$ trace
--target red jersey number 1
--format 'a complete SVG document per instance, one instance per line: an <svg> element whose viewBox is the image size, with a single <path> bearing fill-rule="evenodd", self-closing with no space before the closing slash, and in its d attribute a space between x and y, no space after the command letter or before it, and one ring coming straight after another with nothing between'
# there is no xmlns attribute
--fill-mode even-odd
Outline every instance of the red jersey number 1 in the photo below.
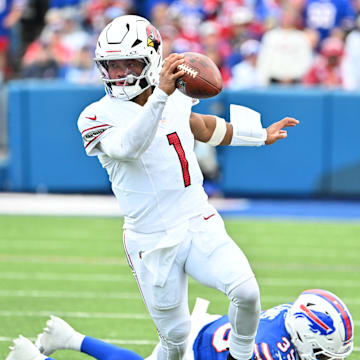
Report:
<svg viewBox="0 0 360 360"><path fill-rule="evenodd" d="M180 140L177 133L175 132L173 133L167 135L167 136L169 143L169 145L173 145L180 161L183 177L185 187L189 186L191 184L189 170L189 165L185 155L185 153Z"/></svg>

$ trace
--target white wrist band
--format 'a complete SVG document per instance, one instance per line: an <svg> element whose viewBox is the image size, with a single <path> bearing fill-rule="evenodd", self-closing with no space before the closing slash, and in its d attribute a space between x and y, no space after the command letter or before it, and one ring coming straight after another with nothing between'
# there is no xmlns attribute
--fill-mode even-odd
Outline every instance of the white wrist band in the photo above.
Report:
<svg viewBox="0 0 360 360"><path fill-rule="evenodd" d="M213 133L211 137L207 143L212 146L216 146L220 144L224 138L227 130L226 123L226 121L222 118L216 116L216 126Z"/></svg>
<svg viewBox="0 0 360 360"><path fill-rule="evenodd" d="M231 123L233 127L233 136L230 145L233 146L259 146L264 145L267 138L267 134L266 129L262 128L261 121L261 114L249 108L242 106L231 104L230 107L230 115Z"/></svg>

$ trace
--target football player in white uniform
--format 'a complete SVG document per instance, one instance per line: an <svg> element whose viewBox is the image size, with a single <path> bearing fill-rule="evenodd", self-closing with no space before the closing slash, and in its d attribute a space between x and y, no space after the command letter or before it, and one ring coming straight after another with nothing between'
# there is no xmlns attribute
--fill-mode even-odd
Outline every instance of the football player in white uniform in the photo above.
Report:
<svg viewBox="0 0 360 360"><path fill-rule="evenodd" d="M252 356L252 360L343 360L352 353L354 341L354 326L351 314L344 303L335 295L328 291L320 289L312 289L303 291L294 303L282 304L261 312L259 324ZM56 350L65 349L79 351L94 357L99 360L144 360L141 356L131 351L82 334L76 331L62 319L53 316L47 322L44 332L39 335L35 345L29 340L21 336L16 339L6 360L55 360L49 357ZM228 355L230 324L227 316L213 315L206 313L209 302L198 298L191 316L192 327L187 350L185 356L185 360L225 360ZM156 351L147 360L155 360Z"/></svg>
<svg viewBox="0 0 360 360"><path fill-rule="evenodd" d="M161 342L157 356L157 360L177 360L183 358L190 329L190 316L188 308L187 275L210 287L217 288L230 298L229 317L232 327L229 359L248 360L251 356L260 310L259 289L253 273L244 254L227 234L222 219L214 208L209 205L202 184L202 175L193 149L195 139L213 145L256 145L271 144L287 136L284 127L297 125L298 121L292 118L285 118L265 129L260 126L260 121L254 121L254 126L242 126L246 119L231 119L231 124L218 117L193 113L192 106L196 101L176 90L175 81L185 73L177 67L185 61L182 54L172 54L162 61L162 47L160 33L146 19L131 14L114 19L102 32L97 43L95 61L102 75L107 95L84 109L79 118L78 123L87 155L96 156L107 171L124 218L123 242L128 262L133 272L148 310L156 326Z"/></svg>

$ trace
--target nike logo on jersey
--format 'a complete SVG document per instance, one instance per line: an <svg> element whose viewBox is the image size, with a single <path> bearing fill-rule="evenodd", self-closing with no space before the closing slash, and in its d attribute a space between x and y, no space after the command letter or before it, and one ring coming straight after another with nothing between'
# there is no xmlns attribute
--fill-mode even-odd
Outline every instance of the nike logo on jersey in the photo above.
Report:
<svg viewBox="0 0 360 360"><path fill-rule="evenodd" d="M202 217L205 219L203 220L208 220L215 215L215 213L207 217Z"/></svg>
<svg viewBox="0 0 360 360"><path fill-rule="evenodd" d="M97 118L96 114L94 117L85 117L88 119L95 121Z"/></svg>

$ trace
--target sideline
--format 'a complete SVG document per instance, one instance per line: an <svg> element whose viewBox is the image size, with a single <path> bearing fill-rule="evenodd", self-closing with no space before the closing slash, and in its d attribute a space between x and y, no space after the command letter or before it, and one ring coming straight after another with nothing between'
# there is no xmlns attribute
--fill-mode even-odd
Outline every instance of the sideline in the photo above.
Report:
<svg viewBox="0 0 360 360"><path fill-rule="evenodd" d="M210 203L225 217L239 217L275 219L333 220L348 221L360 221L360 201L316 200L302 200L256 199L210 199ZM121 217L122 215L116 199L113 195L95 195L61 194L7 193L0 192L0 215L46 215L69 216L92 216Z"/></svg>
<svg viewBox="0 0 360 360"><path fill-rule="evenodd" d="M91 195L69 194L52 194L30 193L4 193L0 192L0 214L7 215L47 215L70 216L98 216L121 217L122 214L116 199L114 195ZM249 207L249 201L244 199L211 199L210 202L220 211L232 211L237 212L245 210Z"/></svg>

